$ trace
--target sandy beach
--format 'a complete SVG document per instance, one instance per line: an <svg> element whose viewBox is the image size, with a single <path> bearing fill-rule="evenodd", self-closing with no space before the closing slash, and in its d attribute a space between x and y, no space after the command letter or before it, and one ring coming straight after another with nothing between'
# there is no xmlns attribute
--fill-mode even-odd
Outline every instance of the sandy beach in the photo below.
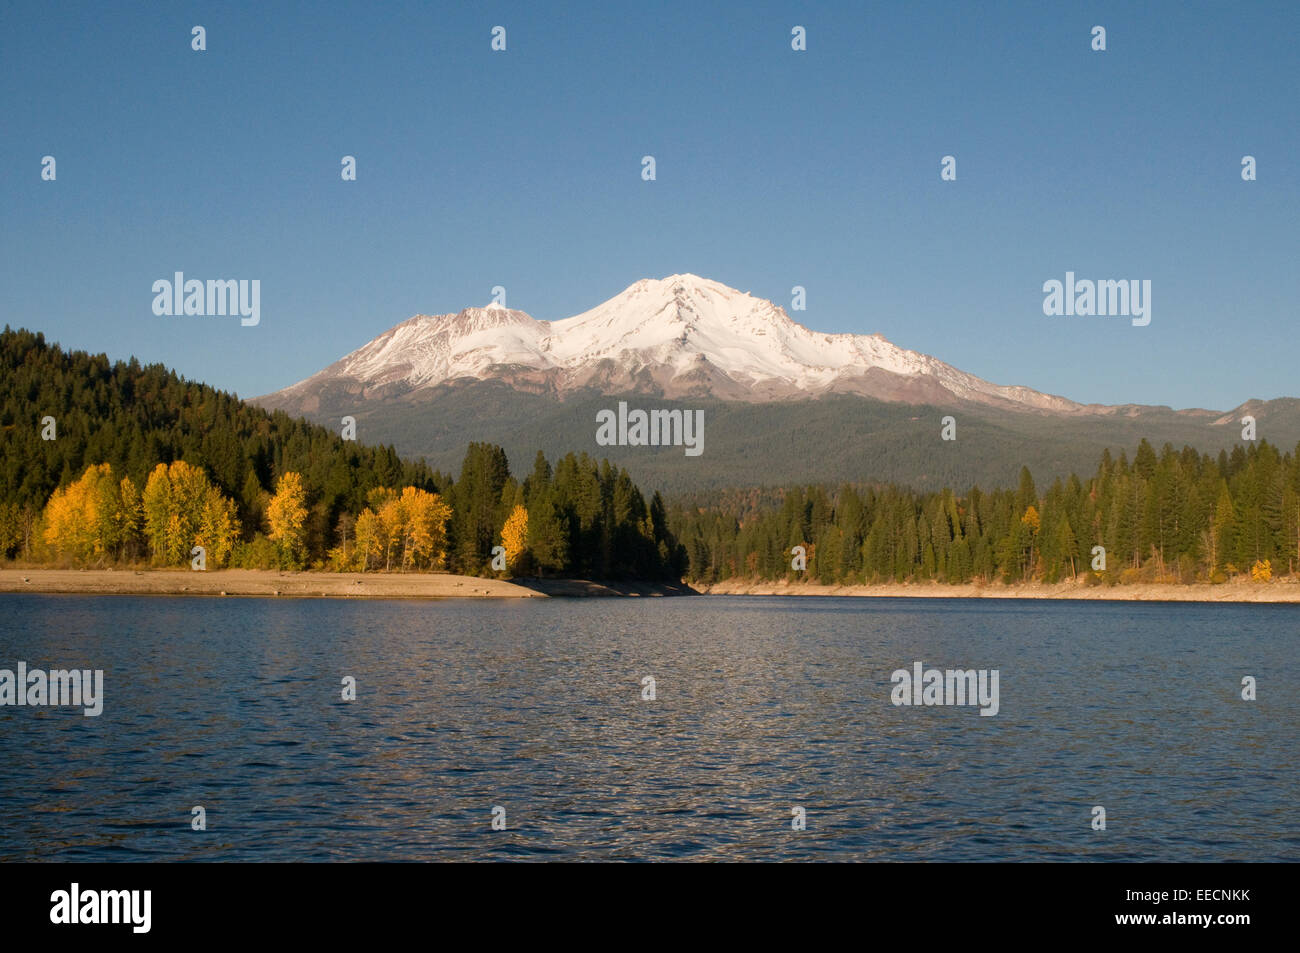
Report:
<svg viewBox="0 0 1300 953"><path fill-rule="evenodd" d="M343 573L233 569L198 572L184 570L76 569L0 569L0 592L29 592L44 593L371 598L427 598L659 597L676 595L833 596L845 597L1072 599L1107 601L1175 601L1204 602L1300 603L1300 583L1279 581L1261 584L1239 579L1219 585L1200 584L1188 585L1141 583L1113 586L1087 586L1073 583L956 585L932 583L837 586L749 580L728 580L709 586L676 586L648 583L600 583L582 580L490 579L443 573Z"/></svg>
<svg viewBox="0 0 1300 953"><path fill-rule="evenodd" d="M345 573L231 569L200 572L185 570L79 569L0 569L0 592L23 592L80 594L321 597L362 598L509 598L653 596L691 594L688 588L647 584L598 583L580 580L503 580L442 573Z"/></svg>
<svg viewBox="0 0 1300 953"><path fill-rule="evenodd" d="M34 569L1 569L0 592L233 596L433 598L537 597L543 594L505 581L446 574L400 574L293 572L230 569L212 571L104 569L82 570Z"/></svg>
<svg viewBox="0 0 1300 953"><path fill-rule="evenodd" d="M950 585L931 583L840 586L745 580L728 580L713 585L697 587L704 594L733 595L829 596L931 598L1073 599L1103 601L1167 601L1212 602L1289 603L1300 602L1300 584L1293 582L1257 583L1241 580L1216 585L1206 584L1189 585L1145 583L1110 586L1088 586L1067 581L1056 584L988 584Z"/></svg>

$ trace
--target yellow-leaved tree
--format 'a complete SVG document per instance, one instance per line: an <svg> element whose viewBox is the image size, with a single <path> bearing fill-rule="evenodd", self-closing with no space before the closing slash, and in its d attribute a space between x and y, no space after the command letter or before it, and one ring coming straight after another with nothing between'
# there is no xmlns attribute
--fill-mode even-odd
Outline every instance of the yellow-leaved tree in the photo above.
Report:
<svg viewBox="0 0 1300 953"><path fill-rule="evenodd" d="M142 541L143 517L141 493L129 477L123 477L118 486L118 507L114 516L121 555L134 558L137 553L138 544Z"/></svg>
<svg viewBox="0 0 1300 953"><path fill-rule="evenodd" d="M391 570L395 553L398 557L400 567L401 554L400 550L404 535L405 511L400 498L395 491L388 490L383 497L377 512L384 565L384 570Z"/></svg>
<svg viewBox="0 0 1300 953"><path fill-rule="evenodd" d="M383 534L379 519L373 511L367 507L357 519L354 530L355 544L351 557L343 568L359 568L363 573L367 569L371 561L378 558L383 552Z"/></svg>
<svg viewBox="0 0 1300 953"><path fill-rule="evenodd" d="M528 517L527 509L522 505L516 505L506 520L502 530L502 545L505 550L507 569L515 567L519 556L523 553L527 545Z"/></svg>
<svg viewBox="0 0 1300 953"><path fill-rule="evenodd" d="M445 567L446 551L446 525L451 515L451 508L436 494L414 487L405 487L400 500L403 519L403 568L441 569Z"/></svg>
<svg viewBox="0 0 1300 953"><path fill-rule="evenodd" d="M149 476L142 498L145 532L155 562L164 565L182 565L189 562L193 546L202 546L206 553L206 563L209 568L225 565L240 530L234 502L226 498L212 485L203 469L178 460L169 465L159 463Z"/></svg>
<svg viewBox="0 0 1300 953"><path fill-rule="evenodd" d="M341 545L330 552L333 564L342 570L357 569L364 572L369 568L410 570L445 569L447 539L446 526L452 511L439 495L414 487L406 487L400 493L383 487L368 493L369 504L356 519L353 531L355 545L349 555Z"/></svg>
<svg viewBox="0 0 1300 953"><path fill-rule="evenodd" d="M128 555L137 537L140 524L139 496L129 478L115 479L110 463L89 466L78 480L55 491L45 507L43 539L59 556L78 562L99 562Z"/></svg>
<svg viewBox="0 0 1300 953"><path fill-rule="evenodd" d="M283 474L277 483L276 490L267 507L266 516L269 529L269 538L276 544L279 554L281 568L297 569L301 567L306 550L306 526L307 510L305 506L306 496L301 477L298 473L290 471Z"/></svg>

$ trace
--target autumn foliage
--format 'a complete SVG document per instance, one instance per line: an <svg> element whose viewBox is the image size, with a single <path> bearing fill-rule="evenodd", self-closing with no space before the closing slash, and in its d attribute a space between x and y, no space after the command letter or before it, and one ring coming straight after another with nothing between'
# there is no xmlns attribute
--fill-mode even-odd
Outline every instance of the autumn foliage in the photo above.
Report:
<svg viewBox="0 0 1300 953"><path fill-rule="evenodd" d="M233 501L226 499L210 482L202 469L177 461L169 465L159 464L151 474L142 494L128 477L118 478L108 463L89 466L79 479L54 491L42 514L41 538L53 557L79 564L100 564L134 558L147 550L155 565L177 566L189 563L194 546L204 547L208 563L218 567L227 561L240 530Z"/></svg>
<svg viewBox="0 0 1300 953"><path fill-rule="evenodd" d="M179 460L168 465L159 463L151 473L142 496L145 536L156 565L175 566L189 563L194 546L205 549L207 566L216 568L225 565L238 538L239 526L234 502L224 496L211 482L203 469Z"/></svg>
<svg viewBox="0 0 1300 953"><path fill-rule="evenodd" d="M528 522L528 511L523 505L516 505L512 510L503 527L501 537L501 544L505 551L507 569L514 569L518 563L527 546Z"/></svg>
<svg viewBox="0 0 1300 953"><path fill-rule="evenodd" d="M54 492L45 509L43 539L56 555L80 563L98 563L131 555L138 544L142 517L140 495L128 478L116 479L109 464L88 467L80 479Z"/></svg>
<svg viewBox="0 0 1300 953"><path fill-rule="evenodd" d="M305 504L305 492L300 474L293 472L283 474L277 484L276 492L269 502L266 513L269 530L269 539L276 544L281 568L300 568L306 552L305 524L308 513Z"/></svg>
<svg viewBox="0 0 1300 953"><path fill-rule="evenodd" d="M414 487L406 487L400 493L387 487L370 491L369 504L355 520L353 545L349 548L343 542L329 553L332 566L340 570L441 570L446 568L447 550L446 526L453 512L439 495Z"/></svg>

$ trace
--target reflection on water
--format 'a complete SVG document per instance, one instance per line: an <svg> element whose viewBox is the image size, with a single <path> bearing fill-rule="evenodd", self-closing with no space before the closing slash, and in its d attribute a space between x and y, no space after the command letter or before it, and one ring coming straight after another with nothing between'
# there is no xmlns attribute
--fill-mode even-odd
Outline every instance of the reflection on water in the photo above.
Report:
<svg viewBox="0 0 1300 953"><path fill-rule="evenodd" d="M755 598L426 602L0 595L0 666L104 668L106 705L97 719L69 709L0 708L0 860L135 860L527 859L1300 860L1300 820L1295 812L1299 606ZM927 666L1000 670L1000 713L981 718L976 708L894 707L889 674L920 660ZM1240 701L1242 675L1259 680L1259 701ZM1092 806L1106 807L1107 831L1091 830ZM345 675L357 678L357 701L340 700ZM195 804L207 811L207 831L189 829ZM492 807L505 807L508 830L492 831ZM641 678L656 679L656 700L642 701ZM807 811L807 830L790 830L795 806Z"/></svg>

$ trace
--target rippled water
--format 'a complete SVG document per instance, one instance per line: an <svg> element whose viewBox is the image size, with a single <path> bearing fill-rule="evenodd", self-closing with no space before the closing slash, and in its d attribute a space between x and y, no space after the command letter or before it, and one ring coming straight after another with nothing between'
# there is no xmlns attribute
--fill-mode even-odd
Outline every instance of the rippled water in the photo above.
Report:
<svg viewBox="0 0 1300 953"><path fill-rule="evenodd" d="M0 859L125 860L539 859L1300 860L1300 821L1296 809L1300 606L715 597L650 599L425 602L0 595L0 667L104 669L106 706L98 719L70 709L0 707ZM889 674L918 660L932 667L1000 670L1000 713L981 718L976 708L894 707ZM1258 678L1258 701L1240 700L1242 675ZM356 677L358 700L342 702L340 680ZM190 830L193 805L205 806L208 829ZM1107 831L1091 830L1093 805L1106 807ZM807 830L791 830L792 807L806 809ZM505 808L507 830L491 829L493 806ZM656 700L640 699L645 675L656 679Z"/></svg>

